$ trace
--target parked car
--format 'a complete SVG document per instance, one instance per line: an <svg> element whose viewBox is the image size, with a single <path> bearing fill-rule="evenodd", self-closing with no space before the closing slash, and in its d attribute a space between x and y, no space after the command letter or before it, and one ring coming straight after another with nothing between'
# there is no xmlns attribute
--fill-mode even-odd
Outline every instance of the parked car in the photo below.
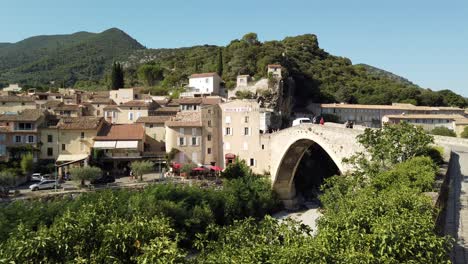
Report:
<svg viewBox="0 0 468 264"><path fill-rule="evenodd" d="M296 118L298 119L293 120L292 126L295 126L307 123L309 124L313 122L309 119L311 118Z"/></svg>
<svg viewBox="0 0 468 264"><path fill-rule="evenodd" d="M53 180L53 175L49 174L45 174L41 176L41 181L49 180Z"/></svg>
<svg viewBox="0 0 468 264"><path fill-rule="evenodd" d="M91 184L103 184L115 182L115 178L110 176L103 176L100 178L96 179L92 181L91 180Z"/></svg>
<svg viewBox="0 0 468 264"><path fill-rule="evenodd" d="M41 181L41 173L33 173L31 176L31 180L34 181Z"/></svg>
<svg viewBox="0 0 468 264"><path fill-rule="evenodd" d="M38 183L34 184L28 187L32 190L30 191L34 191L46 189L52 189L56 187L56 186L58 187L60 186L58 182L54 180L45 180Z"/></svg>

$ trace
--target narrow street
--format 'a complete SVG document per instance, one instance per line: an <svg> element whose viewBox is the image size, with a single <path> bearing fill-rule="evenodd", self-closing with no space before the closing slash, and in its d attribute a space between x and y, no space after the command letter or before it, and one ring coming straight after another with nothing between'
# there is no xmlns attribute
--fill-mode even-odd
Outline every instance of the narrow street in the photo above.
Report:
<svg viewBox="0 0 468 264"><path fill-rule="evenodd" d="M453 236L457 240L451 255L452 262L458 264L458 263L463 264L468 263L468 147L459 147L453 146L452 153L452 161L449 169L451 178L450 189L448 200L445 233Z"/></svg>

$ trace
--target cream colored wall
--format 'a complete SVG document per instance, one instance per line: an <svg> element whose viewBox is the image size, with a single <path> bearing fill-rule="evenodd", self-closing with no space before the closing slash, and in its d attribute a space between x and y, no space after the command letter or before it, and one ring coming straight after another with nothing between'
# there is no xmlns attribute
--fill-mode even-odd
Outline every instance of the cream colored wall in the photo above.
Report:
<svg viewBox="0 0 468 264"><path fill-rule="evenodd" d="M23 106L21 102L1 102L0 105L0 113L9 112L19 112L26 109L37 109L36 103L34 102L25 102Z"/></svg>
<svg viewBox="0 0 468 264"><path fill-rule="evenodd" d="M59 154L90 154L92 146L94 142L93 139L97 134L97 130L60 130L59 135ZM85 132L83 140L81 138L81 132ZM65 144L65 150L62 150L62 144Z"/></svg>
<svg viewBox="0 0 468 264"><path fill-rule="evenodd" d="M140 117L148 116L148 109L146 108L141 108L138 111L138 107L132 107L132 110L130 110L130 107L119 107L120 111L117 116L116 121L115 123L120 124L130 124L135 122L138 118L137 113L140 113ZM129 113L133 113L133 120L129 120Z"/></svg>
<svg viewBox="0 0 468 264"><path fill-rule="evenodd" d="M108 106L106 105L108 104L90 104L88 108L88 112L93 116L102 117L104 117L104 107ZM97 113L98 111L99 109L99 114Z"/></svg>
<svg viewBox="0 0 468 264"><path fill-rule="evenodd" d="M118 105L135 99L135 96L134 89L130 88L126 89L110 90L110 99L114 100L116 103Z"/></svg>
<svg viewBox="0 0 468 264"><path fill-rule="evenodd" d="M61 147L62 146L57 143L58 137L58 130L55 128L46 128L40 130L40 139L42 143L40 156L38 157L41 159L57 159L59 151L59 147ZM53 155L48 157L47 153L47 149L52 147L53 151ZM52 135L52 142L48 142L48 135Z"/></svg>
<svg viewBox="0 0 468 264"><path fill-rule="evenodd" d="M223 160L227 153L231 153L246 161L255 173L262 173L264 168L260 161L261 152L260 135L259 131L260 125L260 109L258 103L254 101L242 100L237 100L222 104L221 103L222 115L221 121L223 141ZM232 135L226 135L226 128L231 127ZM250 132L249 135L244 135L244 127L248 127ZM251 159L255 160L253 166L250 166L250 161ZM245 122L245 117L248 117L248 122ZM230 118L230 122L226 122L228 117Z"/></svg>
<svg viewBox="0 0 468 264"><path fill-rule="evenodd" d="M162 152L162 147L165 147L166 133L166 129L164 123L158 123L148 124L149 123L145 124L145 131L146 135L150 138L147 142L149 144L151 153L152 152Z"/></svg>
<svg viewBox="0 0 468 264"><path fill-rule="evenodd" d="M174 149L180 150L173 161L184 164L187 163L203 163L204 159L204 152L202 151L201 136L201 128L196 128L196 137L200 137L199 138L200 145L192 146L191 142L192 134L192 127L187 127L183 128L183 133L181 133L180 128L176 127L166 127L166 151L169 152ZM179 137L185 137L186 144L182 146L178 145ZM193 160L193 153L196 153L197 160Z"/></svg>

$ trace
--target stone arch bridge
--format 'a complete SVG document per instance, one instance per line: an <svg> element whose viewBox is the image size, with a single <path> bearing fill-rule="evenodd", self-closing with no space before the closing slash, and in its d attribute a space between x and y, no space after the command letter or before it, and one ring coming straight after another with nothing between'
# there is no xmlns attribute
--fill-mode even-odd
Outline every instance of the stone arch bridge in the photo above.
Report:
<svg viewBox="0 0 468 264"><path fill-rule="evenodd" d="M294 177L300 162L306 151L310 147L314 144L318 144L328 155L342 174L351 169L347 164L343 163L343 159L351 156L357 152L363 151L362 147L357 141L356 137L364 131L361 129L349 129L337 124L320 125L310 124L303 124L303 125L291 127L269 135L268 137L269 145L266 155L266 171L270 171L272 186L284 203L286 207L292 207L295 203L296 193L294 183ZM467 140L454 139L443 137L435 137L436 144L446 147L451 145L468 144Z"/></svg>

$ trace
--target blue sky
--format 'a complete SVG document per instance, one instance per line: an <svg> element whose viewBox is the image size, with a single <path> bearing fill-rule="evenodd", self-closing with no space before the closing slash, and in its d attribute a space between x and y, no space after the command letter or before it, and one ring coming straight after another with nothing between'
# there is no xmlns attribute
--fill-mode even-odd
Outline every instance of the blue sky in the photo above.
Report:
<svg viewBox="0 0 468 264"><path fill-rule="evenodd" d="M71 33L78 31L99 32L111 27L117 27L125 31L144 45L151 48L191 46L197 44L211 44L224 45L248 32L256 32L261 40L281 39L287 36L309 33L317 34L321 48L335 55L348 57L355 63L366 63L390 71L407 78L420 86L436 90L450 89L468 97L468 0L386 0L324 0L320 1L312 0L249 0L224 1L206 0L171 0L167 1L153 0L114 1L108 0L82 0L78 1L56 0L1 0L0 42L15 42L34 35Z"/></svg>

